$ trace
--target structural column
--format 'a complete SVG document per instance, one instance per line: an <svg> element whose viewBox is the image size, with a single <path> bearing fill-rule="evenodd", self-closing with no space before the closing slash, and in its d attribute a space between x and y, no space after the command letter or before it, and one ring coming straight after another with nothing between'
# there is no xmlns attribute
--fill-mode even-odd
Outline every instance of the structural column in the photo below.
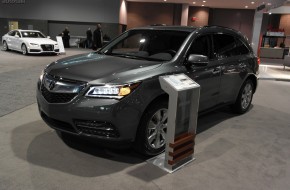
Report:
<svg viewBox="0 0 290 190"><path fill-rule="evenodd" d="M189 4L182 4L182 8L181 19L181 26L187 26L188 24L188 18L189 8Z"/></svg>
<svg viewBox="0 0 290 190"><path fill-rule="evenodd" d="M127 25L127 4L126 0L120 0L120 4L119 19L119 23L123 25Z"/></svg>
<svg viewBox="0 0 290 190"><path fill-rule="evenodd" d="M251 44L254 51L255 55L258 55L258 51L260 43L261 30L263 18L263 11L258 11L256 10L254 18L253 31L252 38L252 42Z"/></svg>

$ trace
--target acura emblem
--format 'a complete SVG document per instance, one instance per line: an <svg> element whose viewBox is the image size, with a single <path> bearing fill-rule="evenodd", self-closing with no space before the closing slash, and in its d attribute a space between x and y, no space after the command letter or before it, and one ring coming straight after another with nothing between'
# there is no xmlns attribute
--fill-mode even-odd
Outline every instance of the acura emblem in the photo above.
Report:
<svg viewBox="0 0 290 190"><path fill-rule="evenodd" d="M53 90L54 86L55 88L56 81L52 80L49 84L48 88L49 86L49 90Z"/></svg>

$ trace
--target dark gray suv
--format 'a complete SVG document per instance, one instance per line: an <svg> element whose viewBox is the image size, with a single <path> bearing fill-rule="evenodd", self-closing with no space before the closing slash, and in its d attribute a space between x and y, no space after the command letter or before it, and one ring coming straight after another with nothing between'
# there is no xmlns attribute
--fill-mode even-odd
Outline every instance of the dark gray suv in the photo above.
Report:
<svg viewBox="0 0 290 190"><path fill-rule="evenodd" d="M253 94L257 87L258 61L247 41L239 32L226 28L214 26L209 26L200 28L184 27L155 26L132 29L122 34L97 52L69 57L52 63L44 69L38 82L37 91L37 100L41 116L48 125L59 132L68 133L84 137L115 146L119 146L123 143L131 143L141 152L148 155L156 155L164 150L167 122L168 95L161 89L158 76L184 73L201 85L199 112L205 112L224 105L231 105L234 111L238 113L243 113L247 111L251 104Z"/></svg>

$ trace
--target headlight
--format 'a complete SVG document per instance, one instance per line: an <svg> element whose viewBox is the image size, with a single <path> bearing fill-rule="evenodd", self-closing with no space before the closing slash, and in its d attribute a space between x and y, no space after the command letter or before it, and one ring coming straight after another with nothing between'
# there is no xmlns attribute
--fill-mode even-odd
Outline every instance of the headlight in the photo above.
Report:
<svg viewBox="0 0 290 190"><path fill-rule="evenodd" d="M39 47L39 44L31 43L29 44L32 46Z"/></svg>
<svg viewBox="0 0 290 190"><path fill-rule="evenodd" d="M44 70L42 70L39 78L40 80L41 81L42 81L44 74Z"/></svg>
<svg viewBox="0 0 290 190"><path fill-rule="evenodd" d="M112 85L98 86L94 86L90 87L88 91L85 96L92 97L107 98L111 98L120 99L132 93L140 84L140 82L136 83L123 85Z"/></svg>

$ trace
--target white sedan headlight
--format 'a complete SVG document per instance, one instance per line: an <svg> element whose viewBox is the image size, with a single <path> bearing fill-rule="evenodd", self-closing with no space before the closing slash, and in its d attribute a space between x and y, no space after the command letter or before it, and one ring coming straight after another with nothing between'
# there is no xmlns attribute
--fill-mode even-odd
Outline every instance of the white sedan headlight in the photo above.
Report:
<svg viewBox="0 0 290 190"><path fill-rule="evenodd" d="M120 99L132 93L140 84L140 82L136 83L123 85L112 85L98 86L94 86L90 87L88 91L85 96L90 97L107 98L111 98Z"/></svg>
<svg viewBox="0 0 290 190"><path fill-rule="evenodd" d="M31 43L29 44L34 47L39 47L39 44Z"/></svg>

